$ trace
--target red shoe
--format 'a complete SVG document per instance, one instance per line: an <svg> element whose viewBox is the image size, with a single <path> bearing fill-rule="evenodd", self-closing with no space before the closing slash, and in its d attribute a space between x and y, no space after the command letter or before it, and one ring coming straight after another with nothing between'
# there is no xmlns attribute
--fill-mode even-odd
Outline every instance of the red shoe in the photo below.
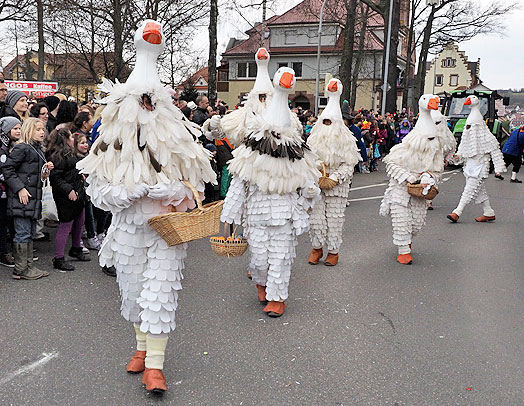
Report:
<svg viewBox="0 0 524 406"><path fill-rule="evenodd" d="M406 265L408 264L412 264L413 259L410 253L406 254L399 254L397 257L397 262L400 262L398 263Z"/></svg>
<svg viewBox="0 0 524 406"><path fill-rule="evenodd" d="M265 288L267 287L257 284L256 285L258 293L258 299L261 303L266 304L267 302Z"/></svg>
<svg viewBox="0 0 524 406"><path fill-rule="evenodd" d="M482 215L484 216L476 217L475 220L477 222L492 222L496 220L496 217L494 216L488 216Z"/></svg>
<svg viewBox="0 0 524 406"><path fill-rule="evenodd" d="M275 301L269 301L267 305L265 306L264 311L265 312L266 312L268 316L273 317L278 317L282 316L284 312L286 307L285 302Z"/></svg>
<svg viewBox="0 0 524 406"><path fill-rule="evenodd" d="M145 364L146 352L144 351L136 351L135 353L130 360L126 367L126 371L129 373L133 374L137 374L143 372L145 369Z"/></svg>
<svg viewBox="0 0 524 406"><path fill-rule="evenodd" d="M325 265L328 266L336 266L338 262L338 253L336 254L328 253L327 257L325 261Z"/></svg>
<svg viewBox="0 0 524 406"><path fill-rule="evenodd" d="M452 214L448 214L447 217L450 220L454 223L457 223L459 219L459 216L455 213L450 213Z"/></svg>
<svg viewBox="0 0 524 406"><path fill-rule="evenodd" d="M317 265L322 257L323 256L323 252L322 248L318 249L312 249L312 250L308 258L308 263L312 265Z"/></svg>
<svg viewBox="0 0 524 406"><path fill-rule="evenodd" d="M142 383L146 385L146 390L151 392L158 393L162 393L167 390L166 382L162 370L158 369L152 369L146 368L142 379Z"/></svg>

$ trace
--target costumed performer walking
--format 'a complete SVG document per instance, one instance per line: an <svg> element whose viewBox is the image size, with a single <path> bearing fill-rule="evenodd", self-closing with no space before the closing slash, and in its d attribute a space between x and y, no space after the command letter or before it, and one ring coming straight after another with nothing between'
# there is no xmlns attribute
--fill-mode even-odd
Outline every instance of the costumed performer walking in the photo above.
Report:
<svg viewBox="0 0 524 406"><path fill-rule="evenodd" d="M501 173L506 171L504 159L498 141L488 128L480 111L480 102L477 96L471 95L465 100L464 105L471 105L471 110L466 120L466 125L455 158L456 162L464 162L463 172L466 179L466 183L458 205L447 217L451 222L456 223L461 215L466 205L472 202L483 205L483 215L474 219L478 222L491 222L496 220L495 213L490 204L484 181L489 175L490 160L494 161L495 177L501 177Z"/></svg>
<svg viewBox="0 0 524 406"><path fill-rule="evenodd" d="M339 79L331 79L326 86L325 93L329 98L327 105L311 131L307 144L319 158L324 166L328 180L323 183L319 182L321 190L321 199L315 204L310 219L310 235L312 248L308 261L312 266L318 264L323 255L323 247L327 246L328 253L324 265L331 266L337 265L339 257L339 249L342 242L342 237L346 205L355 166L362 159L358 149L356 139L344 123L341 112L340 101L343 87Z"/></svg>
<svg viewBox="0 0 524 406"><path fill-rule="evenodd" d="M413 260L411 253L411 247L413 236L419 232L425 223L427 211L427 203L426 199L408 194L408 183L421 183L427 193L431 186L438 183L444 168L443 141L439 136L437 127L431 117L430 110L438 109L439 99L436 95L426 94L419 99L419 119L411 132L404 137L402 143L395 145L384 159L386 166L386 172L390 180L380 207L379 213L383 216L390 215L392 220L393 236L393 242L398 248L397 261L402 264L411 264Z"/></svg>
<svg viewBox="0 0 524 406"><path fill-rule="evenodd" d="M273 317L279 317L284 313L293 261L296 255L297 236L309 230L309 216L307 212L321 192L314 182L321 176L317 168L317 158L301 138L301 134L292 123L291 113L288 107L288 95L295 87L295 75L292 69L283 67L278 69L274 77L274 92L272 100L261 114L255 116L249 121L244 142L233 151L234 158L229 164L229 169L233 176L229 190L224 203L221 219L224 223L244 224L244 234L248 241L251 256L249 267L257 287L259 301L263 303L267 302L264 312Z"/></svg>
<svg viewBox="0 0 524 406"><path fill-rule="evenodd" d="M157 215L171 212L173 205L178 212L194 207L193 194L181 181L186 179L202 193L205 182L216 182L216 176L210 165L210 154L195 141L200 133L171 102L170 94L161 84L156 68L156 61L165 46L161 25L154 20L145 20L136 32L134 41L137 51L135 68L125 84L104 81L105 90L110 95L102 101L107 104L102 114L100 133L88 156L78 163L77 167L88 176L89 186L86 190L95 206L103 210L111 211L113 215L112 223L99 253L101 265L116 268L122 302L121 315L134 324L137 349L126 368L129 373L145 372L142 380L148 391L162 392L167 389L162 371L168 334L176 328L175 315L186 254L186 243L171 247L148 225L148 220Z"/></svg>

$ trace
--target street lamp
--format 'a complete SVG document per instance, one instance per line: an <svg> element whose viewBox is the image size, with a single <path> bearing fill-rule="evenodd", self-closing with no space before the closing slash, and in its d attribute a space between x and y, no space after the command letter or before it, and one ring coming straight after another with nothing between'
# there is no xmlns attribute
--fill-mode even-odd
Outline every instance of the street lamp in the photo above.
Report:
<svg viewBox="0 0 524 406"><path fill-rule="evenodd" d="M388 87L389 85L387 81L388 80L389 66L389 60L391 40L392 13L393 11L393 0L389 0L389 6L388 27L386 47L386 51L384 67L384 73L382 89L382 96L381 115L385 117L386 107L386 103ZM429 1L437 1L435 0L426 0ZM397 52L397 50L394 51Z"/></svg>
<svg viewBox="0 0 524 406"><path fill-rule="evenodd" d="M319 20L318 35L317 58L317 69L316 73L315 92L315 104L314 115L318 117L319 93L320 67L320 59L321 45L322 25L324 8L327 1L328 0L324 0L321 7L320 12Z"/></svg>

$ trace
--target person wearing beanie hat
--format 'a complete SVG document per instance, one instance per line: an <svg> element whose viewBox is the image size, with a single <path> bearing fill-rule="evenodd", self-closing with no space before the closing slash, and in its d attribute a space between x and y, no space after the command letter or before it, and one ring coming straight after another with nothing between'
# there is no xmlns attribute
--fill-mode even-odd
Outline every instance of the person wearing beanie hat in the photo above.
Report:
<svg viewBox="0 0 524 406"><path fill-rule="evenodd" d="M46 126L48 131L51 132L55 128L57 124L57 120L56 117L60 100L58 97L54 96L49 96L45 98L44 97L43 101L48 107L48 120Z"/></svg>
<svg viewBox="0 0 524 406"><path fill-rule="evenodd" d="M21 91L17 90L9 90L6 97L6 104L14 110L18 117L22 122L29 116L27 99L27 95Z"/></svg>
<svg viewBox="0 0 524 406"><path fill-rule="evenodd" d="M8 155L14 144L21 136L21 121L14 117L2 117L0 121L0 172L3 165L7 160ZM11 253L9 253L7 241L8 228L7 205L7 184L2 180L0 183L0 265L11 267L14 267L14 259Z"/></svg>

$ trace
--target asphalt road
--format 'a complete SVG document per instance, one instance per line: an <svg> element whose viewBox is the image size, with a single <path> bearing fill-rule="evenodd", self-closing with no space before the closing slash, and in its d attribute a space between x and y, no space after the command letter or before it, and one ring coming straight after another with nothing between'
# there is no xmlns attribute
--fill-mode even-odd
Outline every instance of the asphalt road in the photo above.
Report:
<svg viewBox="0 0 524 406"><path fill-rule="evenodd" d="M285 315L277 319L266 318L256 297L256 289L246 277L247 256L236 259L216 258L205 240L191 243L177 318L177 328L169 340L165 369L169 390L163 397L149 396L141 386L140 377L126 374L124 366L134 351L134 329L120 317L116 279L105 276L94 262L78 264L78 270L68 273L52 271L52 243L39 244L40 266L52 275L39 281L13 281L7 268L0 269L1 326L0 331L0 405L29 405L413 405L524 405L524 313L523 186L490 178L486 184L498 219L494 224L476 224L473 217L482 214L479 206L468 206L458 224L451 224L445 217L456 205L465 180L460 172L448 174L424 229L414 242L414 265L405 266L395 263L396 249L392 244L390 219L378 217L379 197L385 188L386 177L382 171L368 175L356 174L346 219L345 238L338 267L308 266L306 259L310 249L308 236L301 236Z"/></svg>

